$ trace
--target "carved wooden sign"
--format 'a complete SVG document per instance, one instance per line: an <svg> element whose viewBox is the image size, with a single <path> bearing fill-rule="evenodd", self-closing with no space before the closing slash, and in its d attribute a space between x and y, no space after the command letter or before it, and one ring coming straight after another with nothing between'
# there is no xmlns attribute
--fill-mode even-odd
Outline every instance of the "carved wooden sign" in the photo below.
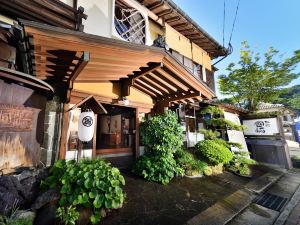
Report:
<svg viewBox="0 0 300 225"><path fill-rule="evenodd" d="M0 104L0 131L13 132L27 131L31 131L32 130L34 114L35 114L35 110L32 108L20 106L8 105L4 104Z"/></svg>

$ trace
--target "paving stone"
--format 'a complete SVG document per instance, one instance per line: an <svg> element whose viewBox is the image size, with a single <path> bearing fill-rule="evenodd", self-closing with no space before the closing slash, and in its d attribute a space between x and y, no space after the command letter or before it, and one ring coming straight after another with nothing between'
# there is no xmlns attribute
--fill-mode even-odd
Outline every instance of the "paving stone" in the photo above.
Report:
<svg viewBox="0 0 300 225"><path fill-rule="evenodd" d="M228 225L269 225L273 224L273 222L277 217L279 214L279 212L269 209L263 207L259 205L253 203L239 215L230 222L229 221Z"/></svg>
<svg viewBox="0 0 300 225"><path fill-rule="evenodd" d="M238 190L232 194L220 201L219 201L215 204L203 212L194 217L186 223L188 224L186 225L218 225L225 224L226 222L231 220L236 214L240 212L251 203L254 197L249 191L245 190Z"/></svg>
<svg viewBox="0 0 300 225"><path fill-rule="evenodd" d="M283 172L282 172L274 170L271 172L269 172L254 180L250 182L245 186L246 188L247 189L258 194L263 192L264 191L277 181L283 174Z"/></svg>

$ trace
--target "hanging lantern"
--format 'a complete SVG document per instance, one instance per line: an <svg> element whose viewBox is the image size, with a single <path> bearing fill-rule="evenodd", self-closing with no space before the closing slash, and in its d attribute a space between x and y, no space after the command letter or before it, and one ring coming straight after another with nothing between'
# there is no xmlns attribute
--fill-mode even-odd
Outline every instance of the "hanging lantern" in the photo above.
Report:
<svg viewBox="0 0 300 225"><path fill-rule="evenodd" d="M94 133L95 120L95 116L93 112L92 111L89 111L85 112L81 112L78 123L78 137L80 141L84 142L88 142L91 140L92 140Z"/></svg>

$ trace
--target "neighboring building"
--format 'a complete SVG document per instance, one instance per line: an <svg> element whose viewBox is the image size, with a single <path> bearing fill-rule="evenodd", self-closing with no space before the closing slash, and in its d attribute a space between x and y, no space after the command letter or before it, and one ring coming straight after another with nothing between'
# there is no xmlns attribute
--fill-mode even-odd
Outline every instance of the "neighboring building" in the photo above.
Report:
<svg viewBox="0 0 300 225"><path fill-rule="evenodd" d="M17 52L16 69L31 74L37 78L47 82L55 88L59 101L64 104L63 123L56 133L45 137L48 143L60 134L60 158L75 157L77 146L77 125L79 112L75 110L68 112L71 107L88 96L93 95L104 107L109 114L103 115L98 115L95 135L93 141L84 146L84 154L104 157L114 161L118 159L130 160L134 156L140 156L139 127L139 121L147 114L160 113L169 107L175 110L183 107L194 113L183 122L190 133L192 124L196 124L194 130L198 129L196 119L196 112L199 108L199 101L210 100L215 97L214 73L215 69L212 65L212 60L218 57L227 55L227 51L176 5L170 0L163 1L157 0L102 0L78 1L74 0L54 1L24 1L18 0L10 1L0 0L0 11L1 31L10 33L10 39L6 44L7 48L13 45ZM45 151L51 151L51 147L47 146ZM59 119L53 122L59 124ZM57 109L61 106L56 104Z"/></svg>
<svg viewBox="0 0 300 225"><path fill-rule="evenodd" d="M300 119L296 119L295 122L296 120L295 125L296 136L296 140L299 144L300 142Z"/></svg>
<svg viewBox="0 0 300 225"><path fill-rule="evenodd" d="M258 113L267 113L271 114L274 113L280 116L284 134L286 140L291 141L296 141L295 136L296 136L295 129L295 120L294 122L295 116L295 112L281 104L261 103L258 107Z"/></svg>

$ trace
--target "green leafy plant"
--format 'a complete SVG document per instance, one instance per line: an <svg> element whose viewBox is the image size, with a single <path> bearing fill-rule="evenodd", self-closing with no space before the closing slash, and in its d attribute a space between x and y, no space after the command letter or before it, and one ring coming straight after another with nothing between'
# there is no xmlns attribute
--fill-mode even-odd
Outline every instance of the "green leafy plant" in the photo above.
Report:
<svg viewBox="0 0 300 225"><path fill-rule="evenodd" d="M75 225L77 220L79 219L79 213L74 206L71 205L67 207L59 207L56 211L56 217L59 218L62 223L66 225Z"/></svg>
<svg viewBox="0 0 300 225"><path fill-rule="evenodd" d="M245 129L246 128L242 125L235 124L235 123L231 121L224 118L213 118L207 122L207 124L213 127L220 127L221 129L225 129L236 130L241 131Z"/></svg>
<svg viewBox="0 0 300 225"><path fill-rule="evenodd" d="M21 218L10 218L3 216L0 215L0 225L32 225L33 223L31 219Z"/></svg>
<svg viewBox="0 0 300 225"><path fill-rule="evenodd" d="M205 136L203 137L207 140L212 140L216 139L220 136L220 132L211 130L212 129L200 129L199 132Z"/></svg>
<svg viewBox="0 0 300 225"><path fill-rule="evenodd" d="M224 164L229 163L232 159L233 156L231 150L230 152L229 148L219 143L219 141L213 140L205 140L197 143L195 147L196 149L196 153L201 157L206 159L210 164L215 165L222 163Z"/></svg>
<svg viewBox="0 0 300 225"><path fill-rule="evenodd" d="M100 215L98 212L100 208L115 209L122 207L125 196L121 187L125 182L124 178L120 173L118 169L113 167L108 163L102 160L86 160L86 159L79 162L71 161L66 162L61 160L57 161L51 169L50 172L51 176L49 177L43 182L43 186L53 187L58 186L60 187L60 191L61 197L59 203L62 206L80 206L92 209L94 213L91 218L91 223L98 223L100 220Z"/></svg>
<svg viewBox="0 0 300 225"><path fill-rule="evenodd" d="M219 115L223 115L224 113L223 109L220 108L216 106L210 105L206 106L208 107L203 108L200 112L200 114L208 114Z"/></svg>
<svg viewBox="0 0 300 225"><path fill-rule="evenodd" d="M184 170L186 174L189 173L191 172L189 171L196 171L199 173L203 173L203 172L207 165L206 163L195 158L193 154L187 151L188 150L181 149L175 153L175 159L178 165L180 165Z"/></svg>
<svg viewBox="0 0 300 225"><path fill-rule="evenodd" d="M249 166L252 165L256 164L256 161L252 159L249 158L249 154L248 152L238 151L240 152L236 152L233 154L233 158L231 161L227 166L227 169L230 171L237 173L241 175L246 176L250 175L251 171Z"/></svg>
<svg viewBox="0 0 300 225"><path fill-rule="evenodd" d="M141 156L137 162L134 166L134 172L143 177L144 179L164 184L164 185L169 183L176 173L177 174L183 175L183 169L178 165L177 164L174 158L167 157L161 158L157 156L148 156L144 155L146 156Z"/></svg>
<svg viewBox="0 0 300 225"><path fill-rule="evenodd" d="M177 116L174 112L168 111L163 115L157 115L141 123L141 138L143 145L148 149L145 155L139 158L133 168L133 171L140 176L150 181L158 182L164 184L169 183L172 178L176 175L183 175L183 170L176 162L174 158L174 153L180 150L183 144L182 130L177 120Z"/></svg>

